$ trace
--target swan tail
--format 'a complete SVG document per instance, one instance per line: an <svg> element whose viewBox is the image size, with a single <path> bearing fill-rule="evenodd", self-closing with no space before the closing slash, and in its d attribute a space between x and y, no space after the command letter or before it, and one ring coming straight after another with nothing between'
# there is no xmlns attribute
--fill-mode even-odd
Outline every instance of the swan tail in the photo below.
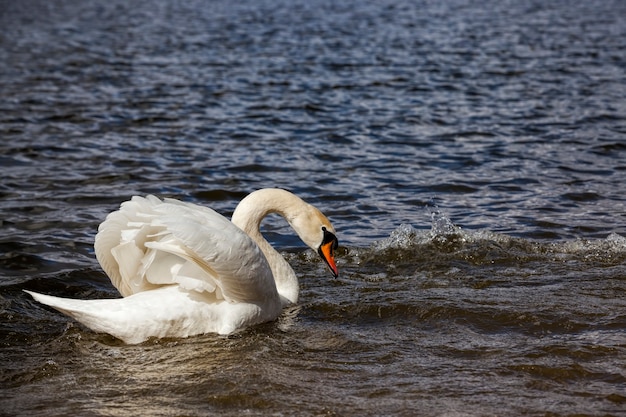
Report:
<svg viewBox="0 0 626 417"><path fill-rule="evenodd" d="M56 309L67 315L74 317L74 314L85 309L80 305L84 303L84 300L80 300L63 298L42 294L27 290L23 290L34 298L37 302L47 305Z"/></svg>
<svg viewBox="0 0 626 417"><path fill-rule="evenodd" d="M88 300L62 298L24 290L37 301L53 308L74 319L95 332L109 334L128 344L142 343L152 337L185 337L206 333L228 334L246 325L254 324L275 318L279 311L272 317L267 317L262 314L259 306L252 304L233 304L193 291L189 292L182 290L177 286L164 286L155 290L142 292L123 298ZM244 323L239 322L244 316Z"/></svg>
<svg viewBox="0 0 626 417"><path fill-rule="evenodd" d="M100 333L107 333L130 344L143 342L147 338L138 333L130 326L124 326L119 316L120 309L118 304L121 299L111 299L89 300L71 299L52 296L38 293L33 291L23 290L40 303L51 307L72 318L94 331Z"/></svg>

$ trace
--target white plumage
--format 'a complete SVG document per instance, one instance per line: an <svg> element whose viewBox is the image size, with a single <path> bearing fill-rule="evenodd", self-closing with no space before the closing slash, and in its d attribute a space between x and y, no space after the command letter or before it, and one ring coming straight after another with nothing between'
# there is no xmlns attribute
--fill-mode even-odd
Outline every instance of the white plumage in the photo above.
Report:
<svg viewBox="0 0 626 417"><path fill-rule="evenodd" d="M285 217L304 242L321 255L336 277L337 271L333 255L337 242L332 225L320 211L289 192L278 189L262 189L251 194L241 201L233 215L232 222L209 208L170 199L161 200L153 196L135 197L124 203L101 224L94 245L97 259L123 298L99 300L80 300L60 298L27 291L38 301L65 313L95 331L108 333L128 343L139 343L151 337L184 337L211 332L228 334L240 329L277 318L284 306L297 302L299 289L296 275L284 258L264 239L259 230L261 220L272 211Z"/></svg>

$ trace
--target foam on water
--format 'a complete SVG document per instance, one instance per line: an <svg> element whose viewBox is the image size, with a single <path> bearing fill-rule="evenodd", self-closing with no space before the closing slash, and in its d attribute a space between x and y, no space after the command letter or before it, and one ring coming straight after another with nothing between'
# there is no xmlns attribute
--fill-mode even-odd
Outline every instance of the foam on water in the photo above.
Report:
<svg viewBox="0 0 626 417"><path fill-rule="evenodd" d="M431 228L427 231L417 229L410 224L402 224L392 231L389 237L375 242L368 248L372 251L389 253L394 250L403 251L433 247L449 252L462 252L468 250L478 251L482 248L498 248L511 251L511 256L520 257L523 253L530 257L545 256L546 260L573 258L590 262L615 263L626 259L626 237L611 232L605 239L580 239L556 241L537 240L515 237L486 230L469 230L454 224L451 220L443 211L436 209L431 212Z"/></svg>

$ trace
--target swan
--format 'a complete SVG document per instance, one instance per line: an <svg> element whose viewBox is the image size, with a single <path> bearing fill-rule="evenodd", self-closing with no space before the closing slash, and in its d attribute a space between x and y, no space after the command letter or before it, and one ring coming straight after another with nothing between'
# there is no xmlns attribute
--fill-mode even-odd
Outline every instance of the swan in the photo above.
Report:
<svg viewBox="0 0 626 417"><path fill-rule="evenodd" d="M173 199L160 199L154 196L135 196L120 205L120 209L109 214L98 229L94 245L96 258L123 298L90 300L68 299L27 291L34 299L71 317L96 332L108 333L128 344L138 344L150 338L177 338L209 333L227 335L250 326L276 319L285 306L297 303L299 291L298 279L292 268L261 234L260 225L263 218L273 212L284 217L306 245L318 252L336 278L338 273L334 255L338 243L333 226L319 210L288 191L274 188L256 190L245 197L235 209L231 221L209 208Z"/></svg>

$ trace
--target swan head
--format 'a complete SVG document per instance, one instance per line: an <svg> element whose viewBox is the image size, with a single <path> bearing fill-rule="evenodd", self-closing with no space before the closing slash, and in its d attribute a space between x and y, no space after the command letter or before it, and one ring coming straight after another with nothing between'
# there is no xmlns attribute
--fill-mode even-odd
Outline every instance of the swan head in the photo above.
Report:
<svg viewBox="0 0 626 417"><path fill-rule="evenodd" d="M338 246L338 240L335 233L335 229L330 222L318 209L311 205L307 204L305 209L290 221L294 229L305 244L317 252L327 265L335 277L338 277L338 269L335 260L335 251Z"/></svg>
<svg viewBox="0 0 626 417"><path fill-rule="evenodd" d="M268 188L255 191L243 199L234 211L231 221L254 239L256 243L263 242L270 246L262 237L259 228L262 219L270 213L277 213L284 217L306 245L318 253L330 269L334 276L338 277L338 271L335 261L335 251L338 245L334 227L321 211L286 190L274 188Z"/></svg>

